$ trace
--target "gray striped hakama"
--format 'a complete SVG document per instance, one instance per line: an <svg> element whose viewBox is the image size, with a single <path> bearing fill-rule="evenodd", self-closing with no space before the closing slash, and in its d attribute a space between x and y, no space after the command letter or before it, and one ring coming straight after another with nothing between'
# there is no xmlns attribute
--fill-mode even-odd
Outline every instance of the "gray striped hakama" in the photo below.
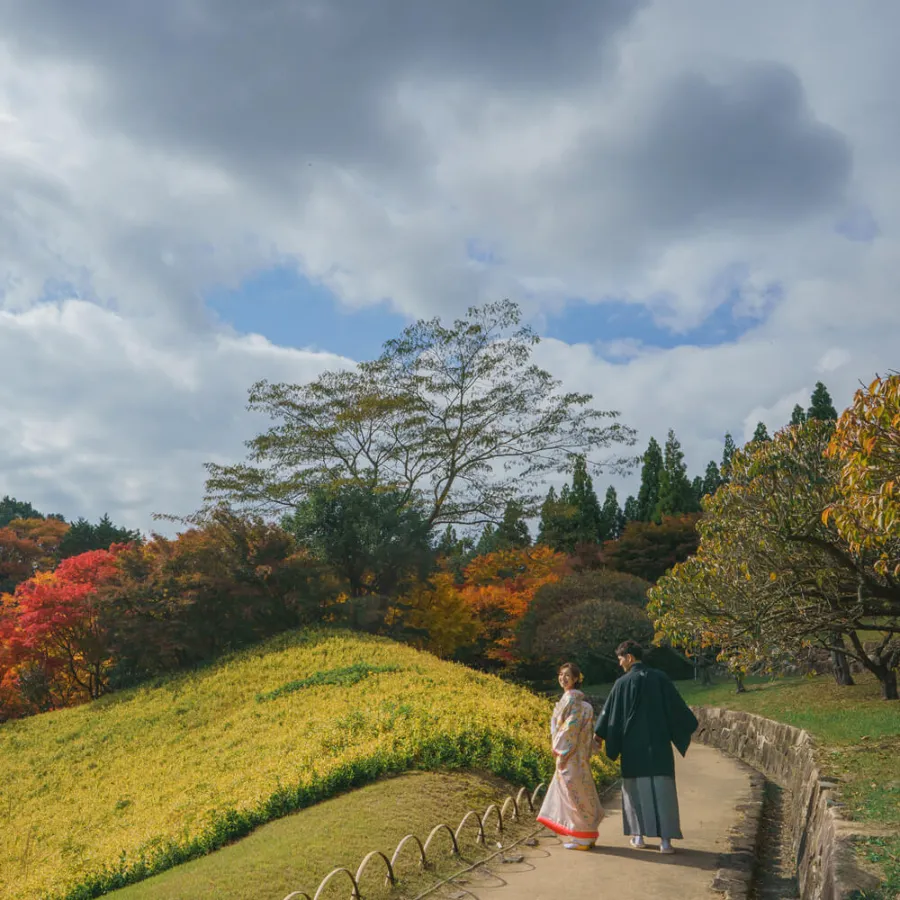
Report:
<svg viewBox="0 0 900 900"><path fill-rule="evenodd" d="M682 839L675 779L670 776L653 776L649 777L627 778L622 779L622 802L624 833L628 835L641 835L646 837L673 838Z"/></svg>

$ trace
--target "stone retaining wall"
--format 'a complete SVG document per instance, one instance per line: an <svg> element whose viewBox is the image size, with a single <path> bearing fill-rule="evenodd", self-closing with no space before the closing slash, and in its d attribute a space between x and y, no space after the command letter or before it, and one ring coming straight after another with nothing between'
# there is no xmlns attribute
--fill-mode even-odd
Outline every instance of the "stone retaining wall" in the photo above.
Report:
<svg viewBox="0 0 900 900"><path fill-rule="evenodd" d="M823 778L816 763L812 739L806 731L744 712L711 707L693 707L700 724L694 739L724 751L752 766L790 793L789 823L802 900L851 900L855 892L877 888L878 879L859 868L852 845L852 837L858 833L853 824L842 817L835 783Z"/></svg>

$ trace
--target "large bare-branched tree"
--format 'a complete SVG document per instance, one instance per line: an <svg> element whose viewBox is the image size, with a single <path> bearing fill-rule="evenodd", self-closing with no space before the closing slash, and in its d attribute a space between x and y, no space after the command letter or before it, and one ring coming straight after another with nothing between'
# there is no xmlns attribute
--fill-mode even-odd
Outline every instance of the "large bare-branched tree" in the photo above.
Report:
<svg viewBox="0 0 900 900"><path fill-rule="evenodd" d="M352 484L376 491L389 488L400 504L415 503L423 509L429 525L498 522L509 499L524 500L530 510L537 501L533 491L546 472L566 470L576 455L584 454L594 471L624 469L632 460L612 448L634 444L634 431L616 421L618 413L592 409L590 395L560 390L560 383L531 361L538 336L521 322L517 305L507 300L470 309L466 317L445 326L439 319L418 321L386 344L379 359L361 363L352 371L329 371L307 384L256 383L250 391L249 409L267 414L274 424L249 442L249 459L243 464L224 466L208 463L207 503L223 502L269 514L289 512L299 507L314 489Z"/></svg>

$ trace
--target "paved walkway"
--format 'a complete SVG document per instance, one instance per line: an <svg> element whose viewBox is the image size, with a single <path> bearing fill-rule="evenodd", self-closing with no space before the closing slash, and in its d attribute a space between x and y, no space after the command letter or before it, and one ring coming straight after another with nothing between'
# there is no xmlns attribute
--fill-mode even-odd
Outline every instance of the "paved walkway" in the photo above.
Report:
<svg viewBox="0 0 900 900"><path fill-rule="evenodd" d="M651 900L675 896L697 900L723 897L710 887L718 867L719 853L727 852L729 831L741 816L734 807L749 795L749 773L734 760L714 749L693 744L685 760L675 755L682 828L686 840L676 842L675 855L658 854L658 841L651 839L646 850L631 849L623 833L619 792L603 800L607 815L601 824L598 845L590 852L567 851L553 832L542 831L535 847L518 846L512 853L525 855L522 863L502 863L498 858L461 877L432 896L468 900L596 900L603 896L619 900Z"/></svg>

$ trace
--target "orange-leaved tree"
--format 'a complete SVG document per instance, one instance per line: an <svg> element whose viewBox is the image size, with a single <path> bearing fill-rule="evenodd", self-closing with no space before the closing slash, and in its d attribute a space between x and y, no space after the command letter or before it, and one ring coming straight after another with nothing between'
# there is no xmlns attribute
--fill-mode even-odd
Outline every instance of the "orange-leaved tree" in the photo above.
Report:
<svg viewBox="0 0 900 900"><path fill-rule="evenodd" d="M67 523L55 518L14 519L0 529L0 591L12 592L19 583L28 579L37 572L52 569L57 562L60 542L70 527Z"/></svg>
<svg viewBox="0 0 900 900"><path fill-rule="evenodd" d="M487 658L509 664L515 662L515 632L539 588L558 579L568 571L567 556L542 545L532 547L505 549L475 558L464 570L464 584L459 592L480 623L482 653Z"/></svg>

